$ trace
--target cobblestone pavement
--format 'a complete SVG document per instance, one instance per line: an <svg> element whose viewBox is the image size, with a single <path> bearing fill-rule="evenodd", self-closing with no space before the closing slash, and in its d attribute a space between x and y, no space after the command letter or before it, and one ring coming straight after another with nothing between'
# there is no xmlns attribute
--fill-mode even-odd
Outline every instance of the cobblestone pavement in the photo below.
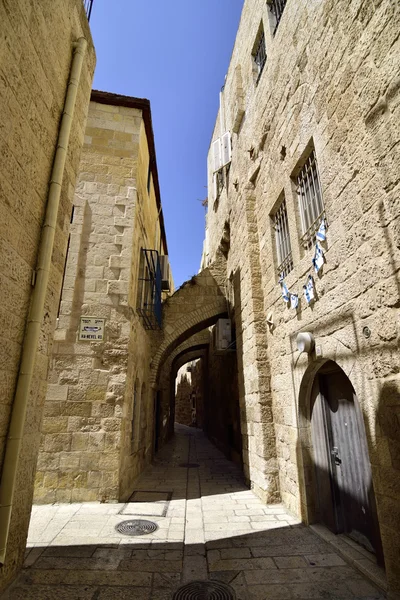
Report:
<svg viewBox="0 0 400 600"><path fill-rule="evenodd" d="M153 465L146 470L135 487L133 501L126 504L103 504L93 503L39 506L33 508L25 567L14 585L2 596L2 600L133 600L170 600L179 585L195 580L218 580L229 584L235 591L237 600L342 599L348 598L381 599L383 594L335 552L331 545L299 522L280 505L265 506L244 484L240 471L219 452L199 431L178 426L177 435L161 452ZM159 530L146 536L130 537L117 533L114 526L127 519L144 519L156 522ZM184 467L181 463L197 463L199 466ZM186 598L207 598L200 595L193 595ZM217 599L224 596L206 596Z"/></svg>

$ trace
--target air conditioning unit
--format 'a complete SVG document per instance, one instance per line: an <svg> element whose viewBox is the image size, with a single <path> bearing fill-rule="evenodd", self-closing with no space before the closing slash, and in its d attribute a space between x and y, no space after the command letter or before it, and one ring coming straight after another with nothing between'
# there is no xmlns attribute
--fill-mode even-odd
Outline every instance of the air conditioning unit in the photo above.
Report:
<svg viewBox="0 0 400 600"><path fill-rule="evenodd" d="M219 319L216 324L214 331L215 339L215 351L223 351L228 350L232 342L232 334L231 319Z"/></svg>
<svg viewBox="0 0 400 600"><path fill-rule="evenodd" d="M169 259L167 255L161 255L159 258L160 262L161 278L161 289L164 291L170 291L170 270Z"/></svg>

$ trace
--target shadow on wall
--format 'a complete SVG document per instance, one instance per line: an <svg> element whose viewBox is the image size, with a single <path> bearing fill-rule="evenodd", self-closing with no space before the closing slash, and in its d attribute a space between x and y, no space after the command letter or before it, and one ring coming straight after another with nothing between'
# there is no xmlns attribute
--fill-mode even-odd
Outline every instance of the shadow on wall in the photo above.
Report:
<svg viewBox="0 0 400 600"><path fill-rule="evenodd" d="M234 307L234 316L236 332L237 375L238 403L240 418L239 422L240 426L242 453L243 465L243 469L246 480L250 482L249 462L250 464L249 451L249 444L248 427L251 421L247 405L246 404L244 376L243 336L242 310L241 287L241 275L239 267L234 273L232 278Z"/></svg>

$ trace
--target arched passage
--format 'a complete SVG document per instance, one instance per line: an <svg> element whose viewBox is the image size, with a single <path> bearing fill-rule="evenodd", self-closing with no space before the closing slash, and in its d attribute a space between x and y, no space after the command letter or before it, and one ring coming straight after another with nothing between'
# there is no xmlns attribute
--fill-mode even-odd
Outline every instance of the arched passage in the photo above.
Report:
<svg viewBox="0 0 400 600"><path fill-rule="evenodd" d="M300 430L302 441L301 451L303 464L308 472L304 475L306 499L310 521L322 523L334 533L345 533L369 550L375 552L379 561L383 563L383 557L367 439L361 408L354 388L347 374L332 360L325 360L309 368L304 375L300 390Z"/></svg>

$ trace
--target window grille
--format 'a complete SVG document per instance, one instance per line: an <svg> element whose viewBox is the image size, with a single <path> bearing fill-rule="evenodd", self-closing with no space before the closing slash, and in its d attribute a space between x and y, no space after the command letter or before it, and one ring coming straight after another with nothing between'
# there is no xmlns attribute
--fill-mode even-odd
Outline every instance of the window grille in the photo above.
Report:
<svg viewBox="0 0 400 600"><path fill-rule="evenodd" d="M161 293L161 282L162 284L159 256L157 251L142 248L141 251L138 287L138 300L137 307L138 313L142 318L145 329L157 329L161 328L161 313L162 315L161 302L162 298Z"/></svg>
<svg viewBox="0 0 400 600"><path fill-rule="evenodd" d="M274 25L273 34L275 34L283 13L287 0L269 0L268 4L274 18Z"/></svg>
<svg viewBox="0 0 400 600"><path fill-rule="evenodd" d="M262 32L253 55L254 59L257 69L257 83L265 66L267 56L266 53L265 37L263 29Z"/></svg>
<svg viewBox="0 0 400 600"><path fill-rule="evenodd" d="M93 1L95 0L84 0L84 6L88 21L90 21L90 18L92 9Z"/></svg>
<svg viewBox="0 0 400 600"><path fill-rule="evenodd" d="M297 178L297 190L302 228L302 235L301 239L303 244L306 249L310 248L314 243L316 234L320 225L321 218L325 216L320 182L316 158L314 149L312 151Z"/></svg>
<svg viewBox="0 0 400 600"><path fill-rule="evenodd" d="M220 194L221 194L224 187L224 170L223 168L221 169L215 173L216 183L216 198L219 198Z"/></svg>
<svg viewBox="0 0 400 600"><path fill-rule="evenodd" d="M284 278L293 268L293 260L290 239L286 203L284 198L273 218L273 222L275 234L278 264L277 270L279 274L283 274Z"/></svg>

